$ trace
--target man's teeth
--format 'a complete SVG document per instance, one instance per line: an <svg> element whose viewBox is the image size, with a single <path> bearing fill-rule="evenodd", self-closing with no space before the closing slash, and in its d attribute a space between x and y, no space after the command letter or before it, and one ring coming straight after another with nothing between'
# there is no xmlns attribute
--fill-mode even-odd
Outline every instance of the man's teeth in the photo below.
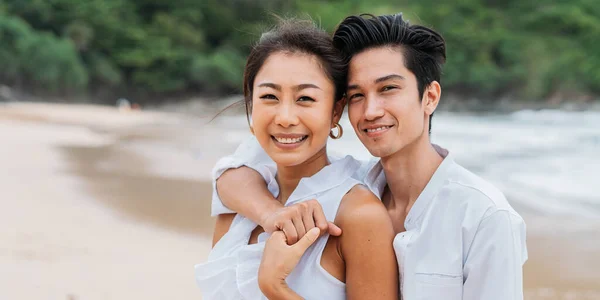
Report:
<svg viewBox="0 0 600 300"><path fill-rule="evenodd" d="M366 131L370 133L375 132L381 131L382 130L387 129L390 127L388 126L382 126L384 127L380 127L372 129L366 129Z"/></svg>
<svg viewBox="0 0 600 300"><path fill-rule="evenodd" d="M276 140L280 143L286 144L290 144L297 143L303 140L306 137L292 138L279 138L275 137Z"/></svg>

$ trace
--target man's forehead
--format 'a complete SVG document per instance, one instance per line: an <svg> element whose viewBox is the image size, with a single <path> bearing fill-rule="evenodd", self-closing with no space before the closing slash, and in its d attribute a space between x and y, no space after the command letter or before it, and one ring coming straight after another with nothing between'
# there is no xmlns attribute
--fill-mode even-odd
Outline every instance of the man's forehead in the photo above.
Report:
<svg viewBox="0 0 600 300"><path fill-rule="evenodd" d="M366 50L357 54L350 60L349 69L349 76L352 77L367 75L370 77L379 75L384 76L388 74L401 72L406 69L404 63L404 58L402 52L390 47L381 47Z"/></svg>
<svg viewBox="0 0 600 300"><path fill-rule="evenodd" d="M357 61L354 66L350 66L348 77L348 81L349 85L357 85L377 83L385 80L405 80L414 76L404 65L402 62L376 63L368 63L368 61L363 62Z"/></svg>

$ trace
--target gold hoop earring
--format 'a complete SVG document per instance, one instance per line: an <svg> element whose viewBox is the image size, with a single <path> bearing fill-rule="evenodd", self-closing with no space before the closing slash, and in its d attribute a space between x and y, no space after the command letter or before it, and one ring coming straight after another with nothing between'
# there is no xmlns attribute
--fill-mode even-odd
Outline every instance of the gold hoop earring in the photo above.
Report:
<svg viewBox="0 0 600 300"><path fill-rule="evenodd" d="M332 132L331 130L329 136L333 139L337 139L341 138L343 134L343 130L342 126L338 123L335 123L334 126L337 127L338 131L338 134L336 135L333 134L333 130Z"/></svg>

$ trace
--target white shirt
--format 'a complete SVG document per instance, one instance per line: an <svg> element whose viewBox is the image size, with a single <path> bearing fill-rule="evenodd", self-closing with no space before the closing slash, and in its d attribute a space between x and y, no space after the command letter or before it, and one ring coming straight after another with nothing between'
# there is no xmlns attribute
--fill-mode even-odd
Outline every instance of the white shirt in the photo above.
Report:
<svg viewBox="0 0 600 300"><path fill-rule="evenodd" d="M210 252L207 262L195 266L196 282L200 286L204 300L213 300L266 299L258 287L258 272L268 233L261 233L256 244L247 245L252 232L258 226L254 222L238 214L234 219L228 231L219 241ZM333 162L309 178L302 178L286 202L286 206L315 198L319 201L327 219L333 221L337 214L340 203L349 190L361 182L351 177L356 169L360 166L360 162L348 156ZM321 257L330 235L324 235L308 248L295 268L286 279L287 285L304 299L317 299L340 300L346 299L346 291L345 284L327 272L321 265ZM279 191L277 186L271 186L270 192L276 197ZM275 174L275 168L268 167L270 173Z"/></svg>
<svg viewBox="0 0 600 300"><path fill-rule="evenodd" d="M406 231L398 234L393 241L400 270L400 284L403 300L424 299L432 300L437 299L494 300L523 299L522 268L527 258L525 223L509 204L502 193L493 186L456 163L451 155L447 155L411 209L405 221ZM260 172L269 186L276 184L273 174L269 174L267 166L274 164L252 137L242 144L234 154L219 161L213 171L214 178L218 178L226 169L246 165ZM364 182L375 195L381 196L386 183L385 175L379 161L362 162L352 177ZM222 204L214 189L212 204L212 215L232 212Z"/></svg>

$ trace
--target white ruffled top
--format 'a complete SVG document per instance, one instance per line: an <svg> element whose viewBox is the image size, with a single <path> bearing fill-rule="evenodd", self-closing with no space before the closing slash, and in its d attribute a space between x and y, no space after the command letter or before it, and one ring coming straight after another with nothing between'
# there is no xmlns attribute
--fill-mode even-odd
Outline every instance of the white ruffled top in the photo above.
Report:
<svg viewBox="0 0 600 300"><path fill-rule="evenodd" d="M207 262L195 266L195 276L202 293L204 300L267 299L260 290L258 284L258 271L266 241L269 235L265 233L260 234L256 244L247 245L252 231L258 226L254 222L238 214L234 219L229 230L214 247L210 253ZM322 206L326 217L330 222L334 220L340 203L344 195L359 182L351 176L359 166L359 162L348 156L330 164L311 177L302 179L288 200L286 206L312 199L317 199ZM324 234L305 253L298 265L286 280L290 288L306 299L346 299L345 284L338 280L323 269L320 263L321 257L329 236ZM278 193L278 186L269 184L269 189L275 197Z"/></svg>

